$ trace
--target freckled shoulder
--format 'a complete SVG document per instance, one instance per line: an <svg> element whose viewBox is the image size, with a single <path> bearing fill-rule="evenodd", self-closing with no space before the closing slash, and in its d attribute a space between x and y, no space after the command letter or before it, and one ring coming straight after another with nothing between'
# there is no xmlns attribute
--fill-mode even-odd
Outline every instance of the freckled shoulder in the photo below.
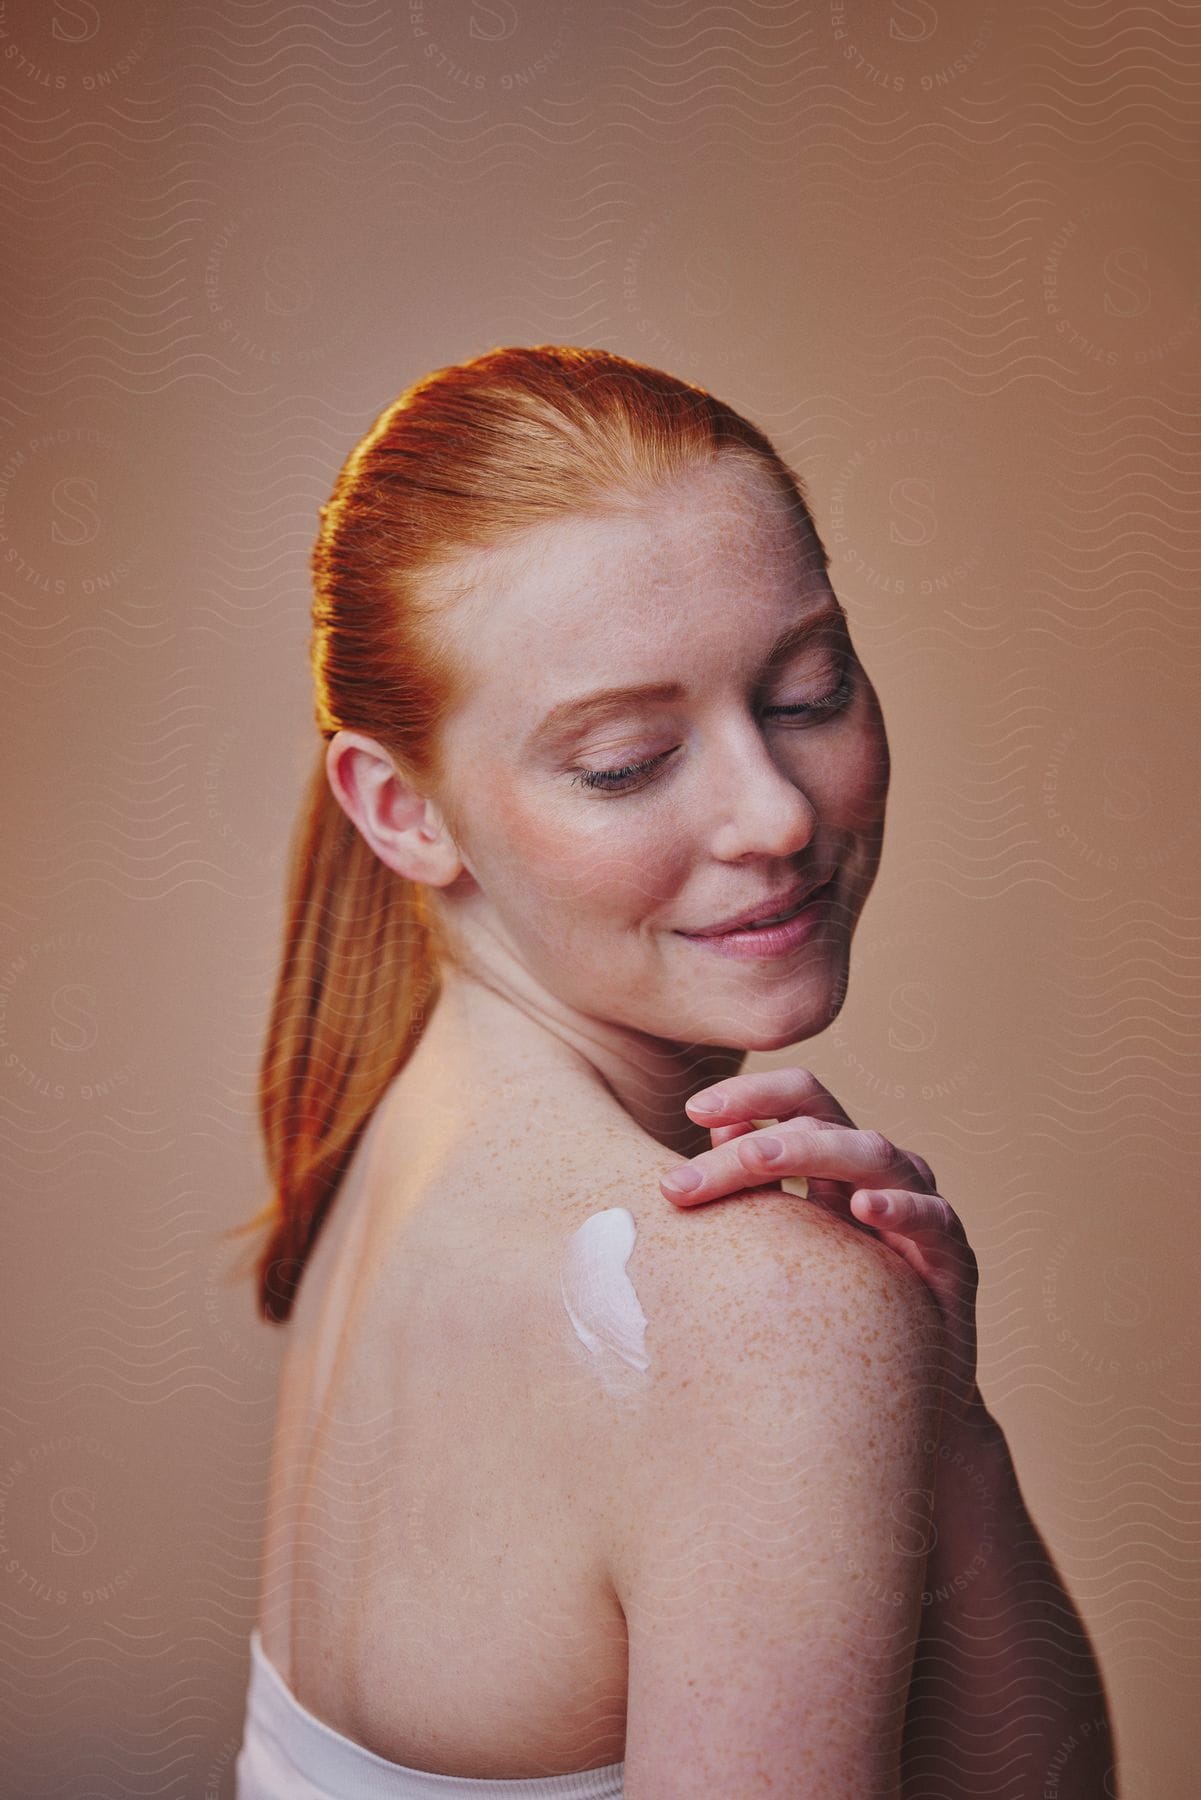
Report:
<svg viewBox="0 0 1201 1800"><path fill-rule="evenodd" d="M830 1333L853 1321L857 1330L878 1312L937 1337L942 1328L935 1300L916 1272L878 1238L805 1199L764 1186L685 1210L660 1199L635 1208L639 1237L628 1266L648 1316L647 1350L654 1358L656 1318L678 1340L714 1351L726 1348L743 1355L755 1353L740 1330L749 1290L788 1307L788 1327L795 1332L808 1318L813 1330Z"/></svg>
<svg viewBox="0 0 1201 1800"><path fill-rule="evenodd" d="M562 1270L570 1244L580 1242L579 1226L592 1221L585 1235L620 1246L624 1269L647 1321L644 1342L649 1376L665 1379L692 1355L756 1354L745 1333L748 1297L752 1292L763 1301L760 1329L777 1309L791 1334L806 1328L827 1335L852 1327L859 1336L877 1314L938 1340L942 1329L936 1301L915 1271L874 1235L806 1200L771 1186L753 1187L692 1208L677 1208L658 1192L659 1161L646 1160L645 1168L626 1168L591 1184L570 1209L571 1227L563 1232L557 1259ZM600 1216L626 1213L632 1222L632 1246L623 1232L598 1231Z"/></svg>
<svg viewBox="0 0 1201 1800"><path fill-rule="evenodd" d="M646 1374L624 1386L620 1404L604 1406L595 1445L598 1490L607 1482L617 1512L628 1502L630 1465L644 1456L648 1435L663 1435L686 1410L703 1430L720 1430L764 1384L788 1390L793 1405L809 1406L808 1375L847 1394L854 1387L858 1404L888 1406L899 1379L917 1394L933 1394L943 1374L944 1332L936 1302L917 1273L879 1239L808 1201L771 1187L753 1188L694 1208L678 1209L658 1195L655 1173L646 1181L649 1199L627 1191L626 1202L636 1224L636 1238L626 1268L645 1319ZM840 1392L812 1395L812 1404L837 1410ZM905 1370L888 1367L901 1355Z"/></svg>
<svg viewBox="0 0 1201 1800"><path fill-rule="evenodd" d="M756 1187L701 1207L660 1212L640 1204L631 1275L646 1314L648 1367L638 1402L611 1411L594 1465L597 1566L627 1625L626 1769L631 1793L744 1792L748 1766L793 1791L797 1778L812 1792L892 1792L912 1650L920 1621L921 1566L894 1530L895 1506L929 1486L943 1359L941 1314L920 1277L878 1238L789 1193Z"/></svg>

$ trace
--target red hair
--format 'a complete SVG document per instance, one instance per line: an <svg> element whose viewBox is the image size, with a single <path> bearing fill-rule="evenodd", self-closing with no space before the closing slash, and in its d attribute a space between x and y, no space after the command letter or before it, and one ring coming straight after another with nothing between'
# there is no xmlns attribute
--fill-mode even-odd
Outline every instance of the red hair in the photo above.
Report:
<svg viewBox="0 0 1201 1800"><path fill-rule="evenodd" d="M303 797L290 852L282 954L261 1060L258 1101L272 1196L265 1209L230 1235L267 1229L256 1265L258 1314L276 1324L288 1319L304 1265L362 1133L383 1091L410 1055L439 993L439 963L450 953L421 886L382 864L333 796L325 770L325 745L341 727L368 733L422 791L437 793L439 727L464 691L463 675L440 617L434 577L462 551L490 545L550 520L635 503L665 481L724 453L765 466L812 529L801 485L763 433L701 387L604 350L540 345L495 348L473 360L431 371L387 406L349 455L324 506L311 559L313 586L311 651L316 722L323 741Z"/></svg>

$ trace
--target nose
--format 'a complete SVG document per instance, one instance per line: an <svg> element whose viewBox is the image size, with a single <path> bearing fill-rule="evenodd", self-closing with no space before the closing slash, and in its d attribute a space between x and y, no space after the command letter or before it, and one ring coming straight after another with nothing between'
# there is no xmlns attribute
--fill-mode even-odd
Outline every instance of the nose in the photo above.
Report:
<svg viewBox="0 0 1201 1800"><path fill-rule="evenodd" d="M787 773L775 762L761 734L752 727L738 734L737 742L721 746L715 751L719 770L708 785L708 798L711 808L710 849L721 860L737 860L755 855L787 857L804 848L814 837L819 819L816 809L799 782L796 771Z"/></svg>

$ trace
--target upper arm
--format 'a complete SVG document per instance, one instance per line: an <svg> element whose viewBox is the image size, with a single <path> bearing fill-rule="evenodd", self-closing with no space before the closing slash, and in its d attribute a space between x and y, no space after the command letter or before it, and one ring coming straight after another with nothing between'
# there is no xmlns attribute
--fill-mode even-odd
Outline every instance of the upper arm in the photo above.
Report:
<svg viewBox="0 0 1201 1800"><path fill-rule="evenodd" d="M808 1800L897 1795L905 1708L920 1619L943 1349L937 1309L915 1273L876 1240L824 1227L773 1206L686 1248L693 1283L674 1280L658 1292L647 1343L655 1352L645 1400L627 1431L609 1514L609 1575L625 1613L629 1650L624 1792L630 1800L805 1794ZM732 1228L738 1252L715 1280L709 1260Z"/></svg>

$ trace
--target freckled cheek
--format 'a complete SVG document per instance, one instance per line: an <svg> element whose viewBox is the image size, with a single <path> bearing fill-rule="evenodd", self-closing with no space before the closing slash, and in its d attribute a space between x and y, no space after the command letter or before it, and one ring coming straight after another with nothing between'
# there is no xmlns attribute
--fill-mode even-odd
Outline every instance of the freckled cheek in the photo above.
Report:
<svg viewBox="0 0 1201 1800"><path fill-rule="evenodd" d="M600 821L586 829L568 816L572 807L558 804L541 811L514 797L511 789L494 795L488 808L489 827L476 837L484 852L484 867L493 873L484 883L494 889L497 878L523 912L539 913L544 931L547 918L556 917L565 925L592 923L603 914L619 924L642 916L654 906L653 879L647 871L654 854L644 832L617 832L615 818L604 831ZM598 812L607 803L596 801Z"/></svg>
<svg viewBox="0 0 1201 1800"><path fill-rule="evenodd" d="M869 830L879 823L887 795L890 774L887 740L882 730L865 729L835 748L822 772L822 788L825 798L824 815L832 821L841 821L852 829Z"/></svg>

